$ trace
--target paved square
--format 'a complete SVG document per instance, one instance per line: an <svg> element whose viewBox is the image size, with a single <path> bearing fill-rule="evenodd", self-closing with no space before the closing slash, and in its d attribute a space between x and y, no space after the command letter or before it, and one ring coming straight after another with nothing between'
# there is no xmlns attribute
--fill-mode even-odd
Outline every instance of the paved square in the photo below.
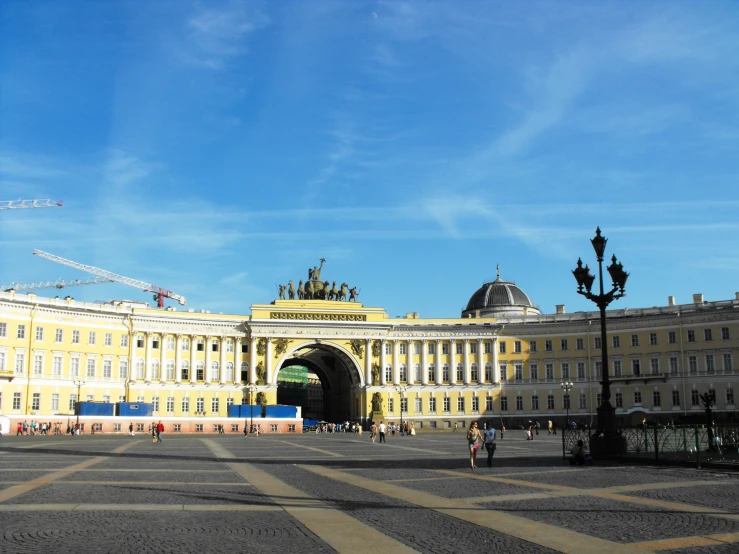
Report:
<svg viewBox="0 0 739 554"><path fill-rule="evenodd" d="M168 435L161 444L153 444L148 436L2 437L0 444L0 517L3 523L0 553L75 552L222 552L228 550L258 552L316 552L449 553L470 551L493 552L646 552L715 553L739 551L739 475L716 471L612 465L573 468L561 459L561 437L542 436L530 443L521 433L510 432L498 445L492 469L480 458L476 471L469 468L464 433L419 434L415 437L389 437L387 444L372 444L366 435L335 434L269 435L245 438L241 435Z"/></svg>

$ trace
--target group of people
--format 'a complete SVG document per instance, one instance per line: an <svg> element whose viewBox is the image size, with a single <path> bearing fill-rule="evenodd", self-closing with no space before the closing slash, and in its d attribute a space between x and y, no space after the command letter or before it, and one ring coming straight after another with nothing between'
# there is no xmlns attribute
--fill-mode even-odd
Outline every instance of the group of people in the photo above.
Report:
<svg viewBox="0 0 739 554"><path fill-rule="evenodd" d="M55 435L61 435L62 422L55 422L57 423L48 422L24 421L22 422L18 422L16 436L23 435L27 435L31 436L36 435L49 435L53 433Z"/></svg>
<svg viewBox="0 0 739 554"><path fill-rule="evenodd" d="M470 459L470 464L472 469L477 469L476 460L477 453L481 448L485 448L487 455L487 466L492 468L492 462L496 447L496 432L491 422L485 423L485 428L482 432L478 427L477 422L472 421L467 432L467 437Z"/></svg>
<svg viewBox="0 0 739 554"><path fill-rule="evenodd" d="M158 422L152 422L149 426L149 431L152 436L152 443L159 443L163 442L163 436L165 428L161 420ZM135 433L133 423L130 423L129 428L129 436L135 436Z"/></svg>

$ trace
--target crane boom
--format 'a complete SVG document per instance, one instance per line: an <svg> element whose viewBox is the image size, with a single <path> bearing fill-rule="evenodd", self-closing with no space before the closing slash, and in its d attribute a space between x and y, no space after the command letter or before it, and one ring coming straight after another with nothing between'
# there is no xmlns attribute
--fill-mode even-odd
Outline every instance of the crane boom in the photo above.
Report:
<svg viewBox="0 0 739 554"><path fill-rule="evenodd" d="M37 208L52 207L60 207L63 205L61 201L56 201L48 199L19 200L15 201L0 201L0 210L13 209Z"/></svg>
<svg viewBox="0 0 739 554"><path fill-rule="evenodd" d="M67 281L63 279L27 282L12 282L8 284L0 284L0 290L7 292L11 290L19 291L20 290L31 290L51 288L55 288L59 289L67 287L109 283L114 282L110 279L102 277L89 278L91 279L82 280L78 279Z"/></svg>
<svg viewBox="0 0 739 554"><path fill-rule="evenodd" d="M141 290L154 293L159 307L163 307L163 298L170 298L177 301L182 305L186 305L186 299L182 296L165 289L149 283L120 275L92 266L79 263L48 253L38 250L34 250L33 254L52 261L78 269L95 275L109 279L111 281L122 283Z"/></svg>

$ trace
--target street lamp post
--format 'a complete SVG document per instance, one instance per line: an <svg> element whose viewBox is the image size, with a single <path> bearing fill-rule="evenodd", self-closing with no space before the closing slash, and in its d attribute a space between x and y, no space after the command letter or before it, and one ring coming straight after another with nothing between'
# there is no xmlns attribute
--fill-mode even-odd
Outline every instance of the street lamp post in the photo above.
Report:
<svg viewBox="0 0 739 554"><path fill-rule="evenodd" d="M77 388L77 400L75 408L76 414L76 422L75 433L79 426L80 409L80 405L81 399L80 401L81 388L86 382L79 380L72 381Z"/></svg>
<svg viewBox="0 0 739 554"><path fill-rule="evenodd" d="M574 387L573 383L569 381L566 381L560 384L565 394L565 400L566 414L566 422L565 427L569 430L569 420L570 398L570 390Z"/></svg>
<svg viewBox="0 0 739 554"><path fill-rule="evenodd" d="M247 388L249 393L249 401L251 421L250 424L250 430L253 430L253 397L256 390L256 386L252 383L250 384L249 384Z"/></svg>
<svg viewBox="0 0 739 554"><path fill-rule="evenodd" d="M407 390L407 386L403 385L397 385L395 388L400 396L400 411L401 417L400 433L402 436L404 427L403 426L403 402L404 396Z"/></svg>
<svg viewBox="0 0 739 554"><path fill-rule="evenodd" d="M573 272L578 285L577 292L595 303L598 307L600 312L601 334L601 359L602 381L601 404L597 407L598 417L598 429L593 437L598 439L594 442L591 438L591 453L595 445L595 450L602 449L599 453L617 453L623 451L623 439L611 439L617 436L615 421L615 410L610 401L611 395L607 351L606 308L613 301L625 295L625 285L629 274L624 271L621 264L613 254L611 266L606 267L612 281L612 290L604 292L602 261L603 263L607 239L601 235L599 226L596 230L596 235L591 241L598 262L599 294L593 294L591 290L595 277L591 274L588 266L583 267L582 260L578 259L577 267Z"/></svg>

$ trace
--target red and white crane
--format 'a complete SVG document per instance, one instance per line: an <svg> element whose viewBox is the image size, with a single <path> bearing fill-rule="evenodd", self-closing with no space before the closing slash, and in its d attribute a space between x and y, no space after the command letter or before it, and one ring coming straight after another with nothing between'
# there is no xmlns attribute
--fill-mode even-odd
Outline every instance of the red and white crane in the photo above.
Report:
<svg viewBox="0 0 739 554"><path fill-rule="evenodd" d="M51 288L61 289L67 287L109 283L114 282L110 279L101 277L96 277L84 280L78 279L66 281L64 279L26 282L12 282L8 284L0 284L0 290L7 292L12 290L16 291L25 290L33 290Z"/></svg>
<svg viewBox="0 0 739 554"><path fill-rule="evenodd" d="M120 275L92 266L79 263L48 253L38 250L34 250L33 254L52 261L75 268L112 281L128 285L141 290L154 293L154 298L157 302L157 306L161 308L164 307L164 298L169 298L178 301L180 305L186 305L186 298L171 291L155 285Z"/></svg>
<svg viewBox="0 0 739 554"><path fill-rule="evenodd" d="M18 199L20 200L8 201L0 201L0 210L15 209L39 208L52 207L61 207L63 202L46 199L40 199L24 200Z"/></svg>

